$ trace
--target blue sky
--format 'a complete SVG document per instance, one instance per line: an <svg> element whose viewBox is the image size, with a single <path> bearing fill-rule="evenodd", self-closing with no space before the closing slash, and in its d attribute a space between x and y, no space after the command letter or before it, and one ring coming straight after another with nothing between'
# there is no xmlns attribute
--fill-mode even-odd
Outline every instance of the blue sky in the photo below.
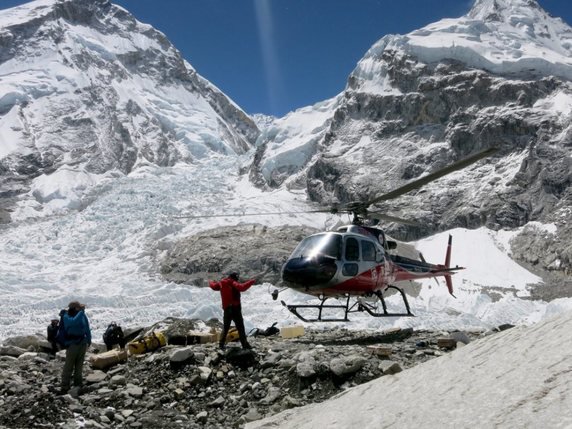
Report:
<svg viewBox="0 0 572 429"><path fill-rule="evenodd" d="M466 13L472 6L473 0L111 0L127 9L139 20L150 24L164 33L203 77L214 83L248 113L262 113L281 116L292 110L330 98L343 90L348 76L368 48L385 34L403 34L445 17L457 17ZM572 0L539 0L540 5L552 14L572 24ZM27 2L22 0L0 0L0 7L5 8Z"/></svg>

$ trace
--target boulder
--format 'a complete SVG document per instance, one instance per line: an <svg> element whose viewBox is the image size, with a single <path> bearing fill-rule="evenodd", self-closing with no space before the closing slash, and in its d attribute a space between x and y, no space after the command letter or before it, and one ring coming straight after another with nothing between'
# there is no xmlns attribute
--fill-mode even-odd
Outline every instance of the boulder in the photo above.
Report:
<svg viewBox="0 0 572 429"><path fill-rule="evenodd" d="M273 403L282 396L282 393L280 389L276 387L270 387L266 396L260 400L260 404L261 403L265 405L268 405Z"/></svg>
<svg viewBox="0 0 572 429"><path fill-rule="evenodd" d="M9 338L4 341L4 345L10 346L14 346L25 349L31 349L37 351L39 351L41 348L40 344L44 344L45 338L38 335L27 335L25 336L18 336Z"/></svg>
<svg viewBox="0 0 572 429"><path fill-rule="evenodd" d="M128 385L128 387L127 388L123 390L123 393L128 396L135 398L141 398L143 395L143 388L142 388L138 386Z"/></svg>
<svg viewBox="0 0 572 429"><path fill-rule="evenodd" d="M331 360L329 366L332 373L338 377L345 377L350 376L354 374L362 368L366 362L364 358L358 355L352 355L347 357L335 358Z"/></svg>
<svg viewBox="0 0 572 429"><path fill-rule="evenodd" d="M199 366L198 368L199 372L199 379L202 383L206 383L209 379L212 373L212 370L208 367L203 366Z"/></svg>
<svg viewBox="0 0 572 429"><path fill-rule="evenodd" d="M102 381L106 379L107 378L107 374L106 373L102 371L97 370L85 376L85 381L88 383L97 383Z"/></svg>
<svg viewBox="0 0 572 429"><path fill-rule="evenodd" d="M208 412L206 411L200 411L196 416L196 420L200 423L201 423L205 424L208 418Z"/></svg>
<svg viewBox="0 0 572 429"><path fill-rule="evenodd" d="M454 339L457 343L467 344L471 341L467 334L463 332L459 331L455 331L450 334L450 338Z"/></svg>
<svg viewBox="0 0 572 429"><path fill-rule="evenodd" d="M187 365L194 362L195 360L193 349L192 347L186 347L184 348L176 349L172 351L169 358L170 364L171 369L177 370L182 368Z"/></svg>
<svg viewBox="0 0 572 429"><path fill-rule="evenodd" d="M16 357L16 358L23 354L27 352L27 350L23 348L17 346L11 345L3 345L5 346L0 346L0 356L7 356Z"/></svg>
<svg viewBox="0 0 572 429"><path fill-rule="evenodd" d="M390 375L395 374L402 371L402 369L400 365L396 362L387 361L385 362L380 363L379 368L383 373L385 375Z"/></svg>
<svg viewBox="0 0 572 429"><path fill-rule="evenodd" d="M314 377L317 373L315 367L315 362L309 361L307 361L309 360L298 363L296 366L296 371L297 375L301 378L309 378Z"/></svg>
<svg viewBox="0 0 572 429"><path fill-rule="evenodd" d="M249 408L249 410L239 418L239 424L242 424L255 421L260 419L263 417L262 416L256 408Z"/></svg>

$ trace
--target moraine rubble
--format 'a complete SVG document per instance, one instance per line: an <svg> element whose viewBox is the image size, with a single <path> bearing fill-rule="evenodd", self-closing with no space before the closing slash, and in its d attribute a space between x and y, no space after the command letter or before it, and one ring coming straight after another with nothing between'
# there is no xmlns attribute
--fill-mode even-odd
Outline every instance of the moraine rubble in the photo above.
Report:
<svg viewBox="0 0 572 429"><path fill-rule="evenodd" d="M395 329L383 332L351 331L337 326L321 330L309 329L300 337L284 339L278 334L270 337L256 336L251 339L254 351L244 351L232 342L223 353L215 343L180 345L169 344L152 352L130 356L128 360L102 371L94 369L86 362L84 369L84 385L79 395L59 395L58 390L64 355L63 350L54 358L45 352L46 343L42 336L17 337L6 340L0 351L0 428L54 427L63 428L220 428L243 427L245 423L278 413L283 410L326 400L344 390L382 376L387 376L440 356L484 334L471 332L436 332ZM183 319L166 319L145 332L162 327L170 340L182 333L205 323L199 321ZM105 348L101 345L93 343L86 358ZM209 321L210 328L220 326L218 321Z"/></svg>

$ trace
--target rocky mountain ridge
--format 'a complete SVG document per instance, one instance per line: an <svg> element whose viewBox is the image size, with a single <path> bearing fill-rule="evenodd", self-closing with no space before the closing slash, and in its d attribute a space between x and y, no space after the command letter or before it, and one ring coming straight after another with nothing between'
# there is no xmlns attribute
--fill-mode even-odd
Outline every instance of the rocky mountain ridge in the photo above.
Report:
<svg viewBox="0 0 572 429"><path fill-rule="evenodd" d="M373 209L415 220L423 227L413 228L395 224L384 225L390 234L402 239L411 240L455 227L506 229L524 227L530 233L520 240L514 250L516 255L542 268L567 273L572 267L571 227L572 211L572 71L571 52L572 28L558 18L551 17L533 0L478 0L466 16L455 19L445 19L404 36L386 35L370 49L348 78L347 87L308 132L297 130L296 125L303 122L294 113L285 118L283 128L264 130L259 139L262 143L251 168L251 176L260 186L305 188L310 198L326 207L339 203L369 200L484 148L495 147L500 150L488 159ZM534 229L526 226L531 221L556 225L557 233L547 239L534 238ZM287 144L289 138L298 141L305 159L290 156L297 148ZM309 113L323 110L323 106L315 106Z"/></svg>

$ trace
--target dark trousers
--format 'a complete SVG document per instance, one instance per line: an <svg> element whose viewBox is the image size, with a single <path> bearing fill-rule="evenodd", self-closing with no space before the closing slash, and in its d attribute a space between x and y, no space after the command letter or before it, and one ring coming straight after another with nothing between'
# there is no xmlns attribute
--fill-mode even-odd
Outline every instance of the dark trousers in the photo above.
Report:
<svg viewBox="0 0 572 429"><path fill-rule="evenodd" d="M71 383L72 375L73 373L73 382L74 386L82 386L83 377L82 373L85 355L89 345L85 344L73 344L68 347L66 351L66 357L62 374L62 390L66 391L69 390Z"/></svg>
<svg viewBox="0 0 572 429"><path fill-rule="evenodd" d="M243 348L250 348L246 338L244 323L241 311L241 306L229 306L224 309L223 324L223 329L220 340L220 344L222 347L225 343L228 332L230 328L231 321L233 321L239 334L239 338Z"/></svg>

